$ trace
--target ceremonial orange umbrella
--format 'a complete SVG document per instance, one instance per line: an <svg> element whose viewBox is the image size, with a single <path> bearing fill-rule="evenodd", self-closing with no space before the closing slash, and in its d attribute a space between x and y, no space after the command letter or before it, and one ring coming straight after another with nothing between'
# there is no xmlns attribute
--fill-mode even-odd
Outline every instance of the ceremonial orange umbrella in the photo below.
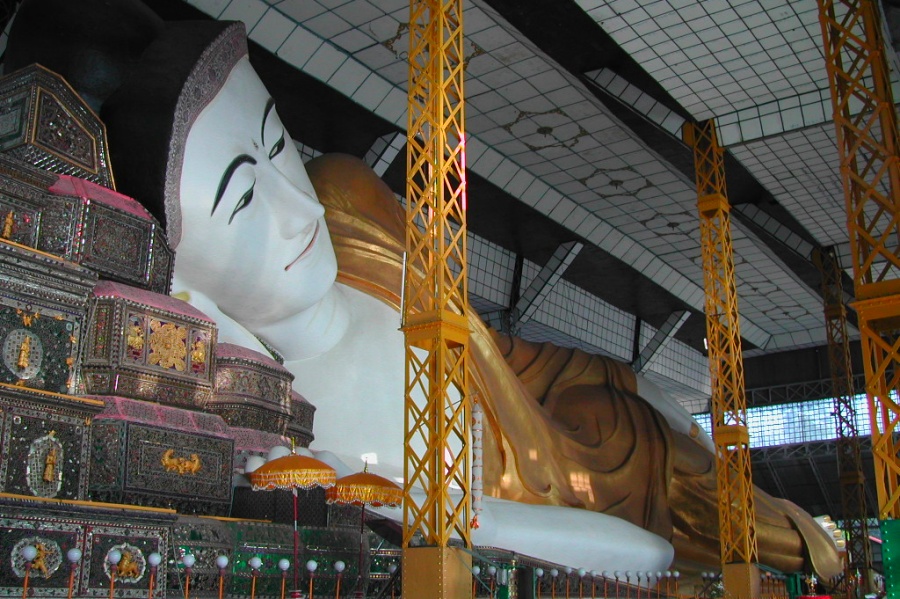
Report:
<svg viewBox="0 0 900 599"><path fill-rule="evenodd" d="M397 484L388 479L368 471L366 470L343 477L337 480L334 485L326 490L326 502L331 503L347 504L363 507L367 506L382 507L397 507L402 503L403 491Z"/></svg>
<svg viewBox="0 0 900 599"><path fill-rule="evenodd" d="M330 504L335 503L361 507L360 545L358 561L358 586L362 584L362 554L364 526L365 519L364 514L366 506L381 507L398 507L403 501L403 490L394 482L381 476L369 472L367 463L364 470L338 479L334 485L326 490L326 502Z"/></svg>
<svg viewBox="0 0 900 599"><path fill-rule="evenodd" d="M274 459L249 474L249 478L253 491L278 489L291 490L293 495L294 525L294 589L298 589L299 579L299 570L298 566L299 548L298 513L298 489L308 490L316 487L329 488L334 486L336 479L336 471L325 463L314 458L300 455L293 453Z"/></svg>

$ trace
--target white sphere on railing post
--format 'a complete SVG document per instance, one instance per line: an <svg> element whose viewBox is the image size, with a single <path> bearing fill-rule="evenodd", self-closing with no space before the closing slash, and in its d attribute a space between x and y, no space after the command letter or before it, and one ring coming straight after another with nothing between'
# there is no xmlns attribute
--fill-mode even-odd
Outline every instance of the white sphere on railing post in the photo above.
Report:
<svg viewBox="0 0 900 599"><path fill-rule="evenodd" d="M68 597L72 597L74 589L75 578L75 574L82 557L82 551L77 548L71 548L66 552L66 557L70 564L68 587Z"/></svg>
<svg viewBox="0 0 900 599"><path fill-rule="evenodd" d="M333 564L333 568L335 571L337 576L336 591L336 597L340 596L340 587L341 583L342 575L345 569L346 565L342 560L338 560Z"/></svg>
<svg viewBox="0 0 900 599"><path fill-rule="evenodd" d="M216 565L219 570L221 575L225 575L224 574L225 569L229 566L229 560L228 556L224 555L218 555L215 561Z"/></svg>
<svg viewBox="0 0 900 599"><path fill-rule="evenodd" d="M28 562L32 562L37 556L38 550L34 545L27 545L21 548L21 553L22 557Z"/></svg>
<svg viewBox="0 0 900 599"><path fill-rule="evenodd" d="M311 574L315 572L318 566L318 563L314 560L311 559L306 562L306 568Z"/></svg>
<svg viewBox="0 0 900 599"><path fill-rule="evenodd" d="M559 574L559 573L558 569L554 568L550 570L550 573L551 577L556 578Z"/></svg>
<svg viewBox="0 0 900 599"><path fill-rule="evenodd" d="M534 575L538 578L542 578L544 575L544 570L539 567L534 570Z"/></svg>
<svg viewBox="0 0 900 599"><path fill-rule="evenodd" d="M254 572L259 570L262 564L262 560L257 556L255 556L248 560L248 564Z"/></svg>
<svg viewBox="0 0 900 599"><path fill-rule="evenodd" d="M476 565L472 567L471 571L474 576L478 576L481 572L481 570L480 566Z"/></svg>

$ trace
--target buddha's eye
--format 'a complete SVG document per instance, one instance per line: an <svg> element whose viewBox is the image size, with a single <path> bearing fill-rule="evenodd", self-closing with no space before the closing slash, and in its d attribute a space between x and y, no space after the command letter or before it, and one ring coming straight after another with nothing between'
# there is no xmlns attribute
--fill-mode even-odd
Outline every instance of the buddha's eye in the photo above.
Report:
<svg viewBox="0 0 900 599"><path fill-rule="evenodd" d="M237 203L228 220L228 224L231 224L236 214L245 208L252 202L255 185L255 180L254 183L248 191L241 196Z"/></svg>
<svg viewBox="0 0 900 599"><path fill-rule="evenodd" d="M282 129L282 133L280 137L270 150L269 155L270 160L281 154L285 147L285 139L284 132Z"/></svg>

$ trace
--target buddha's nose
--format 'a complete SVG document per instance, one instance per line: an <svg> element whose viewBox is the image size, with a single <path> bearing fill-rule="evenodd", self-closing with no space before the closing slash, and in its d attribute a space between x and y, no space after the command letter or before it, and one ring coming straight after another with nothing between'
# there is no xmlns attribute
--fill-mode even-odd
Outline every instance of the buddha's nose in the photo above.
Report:
<svg viewBox="0 0 900 599"><path fill-rule="evenodd" d="M294 187L294 197L284 202L284 206L277 212L278 224L282 237L286 239L294 239L324 215L325 209L315 198L299 188Z"/></svg>
<svg viewBox="0 0 900 599"><path fill-rule="evenodd" d="M265 174L270 178L268 191L271 199L271 205L277 219L279 232L284 239L294 239L325 214L324 208L313 195L292 183L289 179L273 168L274 172Z"/></svg>

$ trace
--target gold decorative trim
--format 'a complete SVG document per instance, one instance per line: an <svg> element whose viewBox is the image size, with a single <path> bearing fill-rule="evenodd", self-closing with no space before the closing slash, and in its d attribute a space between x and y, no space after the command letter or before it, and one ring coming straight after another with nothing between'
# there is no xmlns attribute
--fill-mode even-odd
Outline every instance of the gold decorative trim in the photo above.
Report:
<svg viewBox="0 0 900 599"><path fill-rule="evenodd" d="M31 327L34 320L40 318L40 311L29 313L21 309L16 308L16 312L22 319L24 327Z"/></svg>
<svg viewBox="0 0 900 599"><path fill-rule="evenodd" d="M150 352L148 359L149 364L159 366L166 369L173 369L179 372L184 372L186 367L185 360L187 356L187 329L172 322L164 322L151 317L150 324L151 333L149 338Z"/></svg>
<svg viewBox="0 0 900 599"><path fill-rule="evenodd" d="M140 351L142 352L144 348L144 331L142 326L138 324L131 324L127 333L127 347L129 350Z"/></svg>
<svg viewBox="0 0 900 599"><path fill-rule="evenodd" d="M72 402L76 402L98 407L105 407L106 404L101 400L71 395L38 389L28 388L27 392L38 394L44 396L64 399ZM19 390L22 388L13 384L0 382L0 390L6 388Z"/></svg>
<svg viewBox="0 0 900 599"><path fill-rule="evenodd" d="M202 468L202 462L197 454L191 454L190 458L180 457L175 457L175 449L169 449L162 455L161 462L166 471L176 472L180 475L190 474L195 476Z"/></svg>
<svg viewBox="0 0 900 599"><path fill-rule="evenodd" d="M150 512L166 514L177 514L176 510L168 508L162 508L125 504L121 504L105 502L97 502L82 500L68 500L52 498L45 498L29 495L22 495L3 492L0 492L0 499L15 500L25 502L38 502L51 503L61 505L68 505L120 510Z"/></svg>

